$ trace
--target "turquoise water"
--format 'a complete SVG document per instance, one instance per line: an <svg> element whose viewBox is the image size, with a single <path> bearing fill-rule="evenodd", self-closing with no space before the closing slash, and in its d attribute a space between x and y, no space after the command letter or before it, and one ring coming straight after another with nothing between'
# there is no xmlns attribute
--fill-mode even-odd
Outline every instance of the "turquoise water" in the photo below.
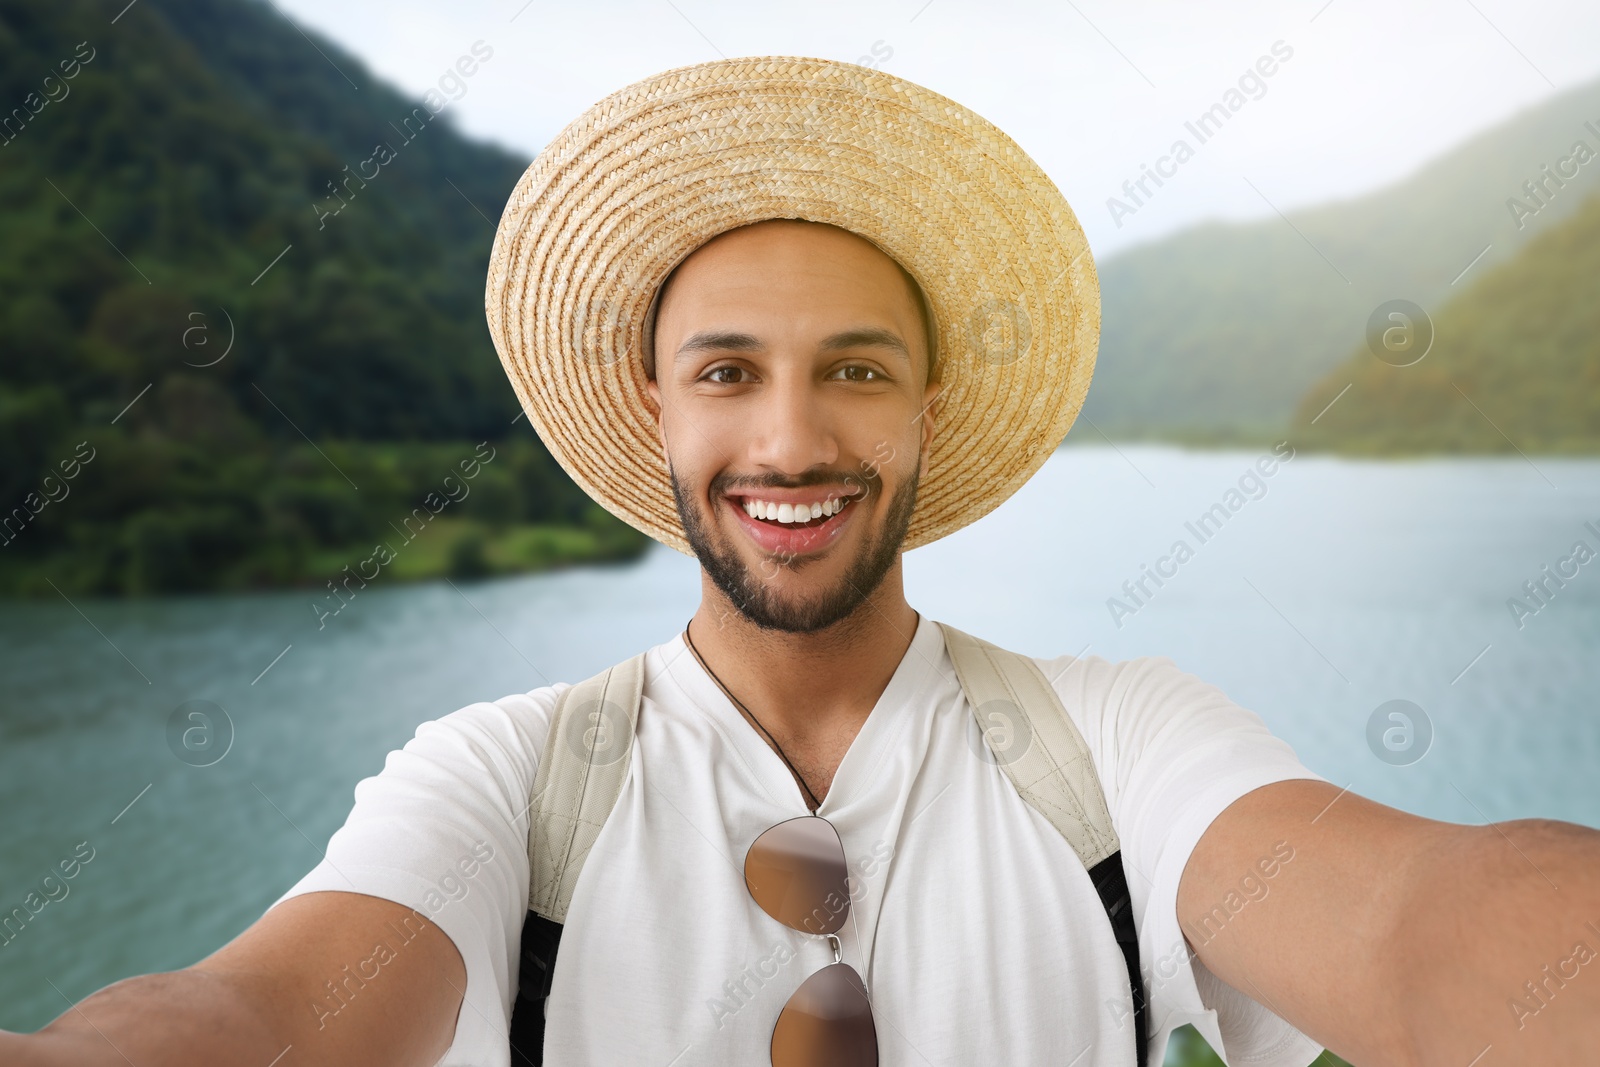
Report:
<svg viewBox="0 0 1600 1067"><path fill-rule="evenodd" d="M1506 601L1582 541L1599 551L1600 461L1550 458L1361 463L1302 455L1251 478L1261 451L1205 452L1128 446L1065 448L1008 503L974 526L905 556L908 596L922 612L1028 654L1168 655L1259 713L1316 771L1362 795L1432 817L1470 823L1542 815L1599 826L1600 558L1583 566L1534 613L1515 618ZM33 1030L88 993L120 977L188 965L242 930L314 863L351 806L353 787L423 722L470 702L585 676L676 633L694 610L700 584L693 560L660 547L637 564L479 583L371 584L319 631L310 591L152 600L0 603L0 916L34 892L54 898L0 946L0 1029ZM1368 744L1368 721L1380 704L1412 701L1432 722L1432 745L1414 763L1385 763ZM191 700L221 706L234 729L224 755L221 730L173 742L206 721L170 718ZM1147 578L1138 605L1121 590L1166 556L1164 585ZM1227 517L1202 540L1186 526L1216 503Z"/></svg>

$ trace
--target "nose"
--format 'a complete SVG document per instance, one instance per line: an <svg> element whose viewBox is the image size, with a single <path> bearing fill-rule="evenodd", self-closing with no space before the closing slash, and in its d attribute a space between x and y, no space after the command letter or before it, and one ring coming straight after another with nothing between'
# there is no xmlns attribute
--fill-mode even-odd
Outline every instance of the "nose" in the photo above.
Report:
<svg viewBox="0 0 1600 1067"><path fill-rule="evenodd" d="M813 468L826 467L837 462L840 452L836 430L837 416L829 409L824 387L804 373L775 375L773 382L762 392L760 402L749 407L751 425L747 426L748 458L751 463L785 475L798 476Z"/></svg>

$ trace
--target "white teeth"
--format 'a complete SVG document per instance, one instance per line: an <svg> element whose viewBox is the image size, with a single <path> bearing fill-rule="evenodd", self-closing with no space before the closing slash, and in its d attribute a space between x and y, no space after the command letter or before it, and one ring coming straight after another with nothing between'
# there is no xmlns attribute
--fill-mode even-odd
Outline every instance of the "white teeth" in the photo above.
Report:
<svg viewBox="0 0 1600 1067"><path fill-rule="evenodd" d="M805 504L777 503L747 499L743 503L744 511L753 518L792 524L802 524L819 517L836 515L846 506L843 498L831 498L815 504Z"/></svg>

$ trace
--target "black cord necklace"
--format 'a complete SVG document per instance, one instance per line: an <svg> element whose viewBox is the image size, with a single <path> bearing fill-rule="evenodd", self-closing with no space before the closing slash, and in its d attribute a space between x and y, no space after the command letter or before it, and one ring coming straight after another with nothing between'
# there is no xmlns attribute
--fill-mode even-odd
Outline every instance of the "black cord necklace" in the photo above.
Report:
<svg viewBox="0 0 1600 1067"><path fill-rule="evenodd" d="M747 707L737 699L708 665L695 646L689 634L689 628L687 623L684 632L685 642L701 665L732 702L743 711L766 738L791 772L809 800L810 814L815 815L820 803L801 775L781 749L777 742Z"/></svg>

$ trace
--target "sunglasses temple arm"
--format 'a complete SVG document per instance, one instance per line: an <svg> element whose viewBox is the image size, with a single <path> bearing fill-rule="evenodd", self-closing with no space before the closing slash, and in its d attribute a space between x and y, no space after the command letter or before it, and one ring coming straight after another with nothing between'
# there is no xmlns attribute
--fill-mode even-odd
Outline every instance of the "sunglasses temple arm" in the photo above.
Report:
<svg viewBox="0 0 1600 1067"><path fill-rule="evenodd" d="M862 943L859 928L856 919L856 914L859 909L852 903L850 910L850 922L858 947L862 947ZM861 966L858 971L867 994L870 998L870 987L866 973L865 954L863 949L862 954Z"/></svg>

